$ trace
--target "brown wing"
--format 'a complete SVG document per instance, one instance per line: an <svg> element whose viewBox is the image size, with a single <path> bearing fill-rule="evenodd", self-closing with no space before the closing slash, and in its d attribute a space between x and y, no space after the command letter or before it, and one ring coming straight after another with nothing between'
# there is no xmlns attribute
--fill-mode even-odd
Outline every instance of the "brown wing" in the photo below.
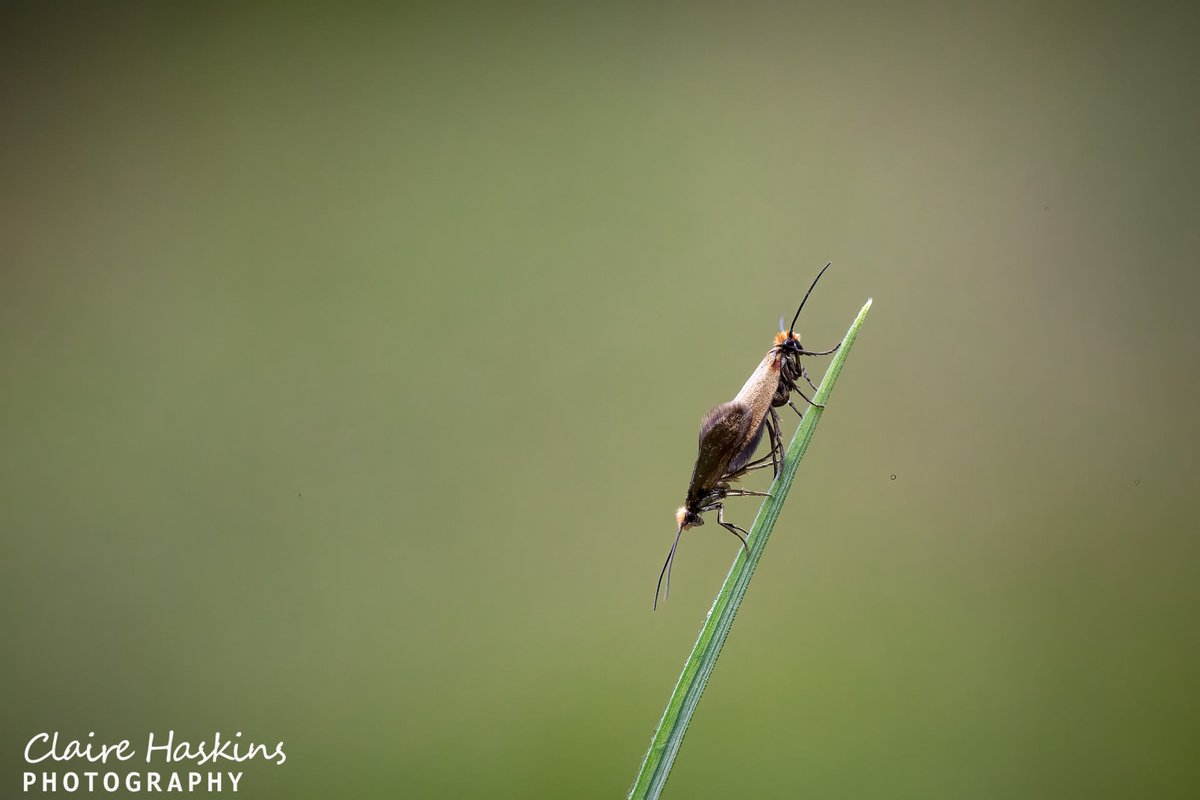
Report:
<svg viewBox="0 0 1200 800"><path fill-rule="evenodd" d="M753 455L761 440L765 426L765 421L760 423L756 431L748 438L741 451L731 460L726 469L726 474L736 473L752 460Z"/></svg>
<svg viewBox="0 0 1200 800"><path fill-rule="evenodd" d="M745 447L752 416L751 411L746 405L738 402L728 402L713 408L704 418L700 431L698 456L688 491L689 502L701 497L717 484L728 469L729 464Z"/></svg>

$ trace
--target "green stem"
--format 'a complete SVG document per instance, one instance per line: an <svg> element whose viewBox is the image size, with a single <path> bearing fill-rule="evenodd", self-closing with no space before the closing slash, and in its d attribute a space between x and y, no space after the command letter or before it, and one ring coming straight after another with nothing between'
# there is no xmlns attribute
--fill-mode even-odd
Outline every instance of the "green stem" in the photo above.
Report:
<svg viewBox="0 0 1200 800"><path fill-rule="evenodd" d="M653 800L660 796L691 720L782 507L800 461L806 450L823 410L811 405L805 413L788 448L783 465L755 519L749 535L749 552L740 551L713 604L671 696L629 794L630 800ZM859 312L834 356L813 400L822 406L828 399L872 303L870 298Z"/></svg>

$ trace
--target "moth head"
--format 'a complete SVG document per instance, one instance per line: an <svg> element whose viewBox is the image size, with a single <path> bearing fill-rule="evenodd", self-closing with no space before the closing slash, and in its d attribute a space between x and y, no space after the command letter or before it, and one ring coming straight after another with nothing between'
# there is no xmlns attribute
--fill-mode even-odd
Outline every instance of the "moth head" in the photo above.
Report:
<svg viewBox="0 0 1200 800"><path fill-rule="evenodd" d="M782 330L776 335L774 344L776 348L782 351L792 350L797 351L801 349L801 338L799 333L792 330Z"/></svg>
<svg viewBox="0 0 1200 800"><path fill-rule="evenodd" d="M681 531L693 527L703 526L704 522L703 518L697 513L690 510L685 506L678 508L675 516L677 525Z"/></svg>

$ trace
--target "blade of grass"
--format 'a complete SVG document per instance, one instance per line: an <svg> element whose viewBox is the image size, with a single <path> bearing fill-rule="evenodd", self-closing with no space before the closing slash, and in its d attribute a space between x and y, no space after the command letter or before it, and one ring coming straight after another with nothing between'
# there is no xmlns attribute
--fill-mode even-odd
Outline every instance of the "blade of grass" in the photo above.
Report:
<svg viewBox="0 0 1200 800"><path fill-rule="evenodd" d="M781 469L770 489L770 495L760 506L749 535L749 553L740 551L711 608L667 705L628 797L632 800L654 800L660 796L691 720L779 514L796 472L822 414L822 409L811 405L806 411L791 441ZM840 347L833 357L813 401L823 405L829 397L873 301L868 299L851 325Z"/></svg>

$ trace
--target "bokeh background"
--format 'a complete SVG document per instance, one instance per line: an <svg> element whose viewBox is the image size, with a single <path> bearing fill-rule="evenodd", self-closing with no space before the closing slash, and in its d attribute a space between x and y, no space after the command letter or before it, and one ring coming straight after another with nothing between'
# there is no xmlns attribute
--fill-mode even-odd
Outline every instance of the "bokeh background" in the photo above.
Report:
<svg viewBox="0 0 1200 800"><path fill-rule="evenodd" d="M4 794L19 794L23 743L40 730L140 743L151 730L198 740L218 731L286 745L285 766L248 765L240 794L249 797L623 797L686 654L738 544L713 525L685 537L669 602L651 614L652 592L691 467L700 416L738 390L822 264L834 262L801 319L806 344L832 346L869 295L875 301L668 784L669 797L1195 797L1200 789L1200 542L1197 523L1200 237L1200 25L1187 4L669 4L282 7L5 4L0 16L0 483ZM742 500L729 516L748 524L755 503Z"/></svg>

